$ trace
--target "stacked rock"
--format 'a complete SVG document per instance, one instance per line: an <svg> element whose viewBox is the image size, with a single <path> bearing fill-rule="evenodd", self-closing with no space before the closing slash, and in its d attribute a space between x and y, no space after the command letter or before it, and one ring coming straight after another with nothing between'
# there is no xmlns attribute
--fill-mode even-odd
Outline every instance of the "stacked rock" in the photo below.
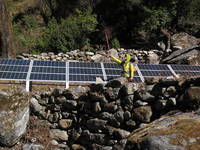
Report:
<svg viewBox="0 0 200 150"><path fill-rule="evenodd" d="M186 84L180 86L179 82L174 79L151 80L147 80L147 83L129 83L123 77L115 80L109 81L106 85L100 84L91 84L88 88L79 86L67 90L55 89L51 92L42 93L41 95L37 95L31 99L32 111L38 116L49 121L51 125L50 135L52 139L52 144L56 145L63 148L81 147L83 149L124 149L126 146L127 138L133 130L146 124L161 116L163 114L171 110L179 108L179 106L184 106L183 104L191 102L191 107L195 106L199 106L198 98L191 100L193 92L198 92L198 88L187 88ZM183 98L180 97L187 97L188 102ZM189 105L187 105L188 109Z"/></svg>

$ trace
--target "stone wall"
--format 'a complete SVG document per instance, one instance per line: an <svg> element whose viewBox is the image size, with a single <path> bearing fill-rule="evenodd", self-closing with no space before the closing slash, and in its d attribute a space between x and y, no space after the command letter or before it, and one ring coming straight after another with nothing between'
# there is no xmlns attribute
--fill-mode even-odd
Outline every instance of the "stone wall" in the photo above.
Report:
<svg viewBox="0 0 200 150"><path fill-rule="evenodd" d="M56 89L50 92L41 93L40 95L36 95L30 100L31 104L31 109L33 113L42 119L48 120L50 124L50 136L52 139L51 144L58 147L68 149L99 149L101 150L106 149L110 150L112 149L117 150L128 149L128 147L134 147L135 142L130 146L131 142L127 141L128 138L135 129L142 127L157 119L162 115L168 112L176 109L183 110L195 110L199 108L199 92L200 88L198 82L200 79L192 79L184 81L178 81L174 79L149 80L144 84L129 83L123 78L118 78L120 79L110 81L106 85L100 84L93 84L89 86L89 88L79 86L68 90Z"/></svg>

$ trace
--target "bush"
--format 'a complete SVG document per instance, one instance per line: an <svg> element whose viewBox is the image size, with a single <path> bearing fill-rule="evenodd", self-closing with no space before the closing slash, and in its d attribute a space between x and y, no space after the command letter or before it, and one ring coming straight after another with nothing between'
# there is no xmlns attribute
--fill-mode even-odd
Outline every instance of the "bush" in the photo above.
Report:
<svg viewBox="0 0 200 150"><path fill-rule="evenodd" d="M119 39L114 38L111 43L113 48L117 49L120 48L120 44L118 40Z"/></svg>
<svg viewBox="0 0 200 150"><path fill-rule="evenodd" d="M89 9L85 12L79 11L81 10L76 9L74 14L65 19L61 19L61 23L59 25L54 18L49 23L48 27L45 31L43 35L39 40L38 43L39 43L38 47L46 51L52 50L55 52L64 52L76 49L79 49L86 45L90 44L88 38L91 33L94 32L96 27L97 23L96 15L93 15L91 10Z"/></svg>

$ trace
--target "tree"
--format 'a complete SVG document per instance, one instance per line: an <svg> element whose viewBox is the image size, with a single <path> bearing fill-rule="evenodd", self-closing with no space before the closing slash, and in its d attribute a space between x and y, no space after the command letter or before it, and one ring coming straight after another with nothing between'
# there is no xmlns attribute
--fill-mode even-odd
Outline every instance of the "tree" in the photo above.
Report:
<svg viewBox="0 0 200 150"><path fill-rule="evenodd" d="M11 24L9 18L9 17L7 9L7 5L5 1L4 0L0 0L0 53L1 57L13 57L15 56L15 52L13 48L12 35Z"/></svg>
<svg viewBox="0 0 200 150"><path fill-rule="evenodd" d="M92 10L90 9L89 9L85 12L83 12L78 9L76 9L73 15L72 15L65 19L61 19L61 23L59 25L55 19L54 19L50 22L43 36L39 39L39 43L38 47L47 51L52 50L56 52L64 52L76 49L79 49L86 45L90 41L89 36L93 31L94 33L97 24L96 15L92 14Z"/></svg>

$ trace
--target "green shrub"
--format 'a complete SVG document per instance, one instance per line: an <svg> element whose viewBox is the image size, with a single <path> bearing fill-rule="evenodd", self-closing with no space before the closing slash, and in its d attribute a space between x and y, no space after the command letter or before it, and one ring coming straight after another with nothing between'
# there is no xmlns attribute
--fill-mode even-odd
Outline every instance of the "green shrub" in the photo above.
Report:
<svg viewBox="0 0 200 150"><path fill-rule="evenodd" d="M112 47L116 49L120 48L120 44L118 40L119 39L114 38L111 43L112 43Z"/></svg>
<svg viewBox="0 0 200 150"><path fill-rule="evenodd" d="M92 12L89 8L86 12L79 11L81 10L76 9L74 14L65 19L61 19L61 23L59 25L54 18L49 23L48 27L45 31L43 35L38 41L38 47L46 51L52 50L56 52L64 52L76 49L79 49L86 45L90 44L88 38L90 34L91 33L95 31L97 23L96 15L92 14Z"/></svg>

